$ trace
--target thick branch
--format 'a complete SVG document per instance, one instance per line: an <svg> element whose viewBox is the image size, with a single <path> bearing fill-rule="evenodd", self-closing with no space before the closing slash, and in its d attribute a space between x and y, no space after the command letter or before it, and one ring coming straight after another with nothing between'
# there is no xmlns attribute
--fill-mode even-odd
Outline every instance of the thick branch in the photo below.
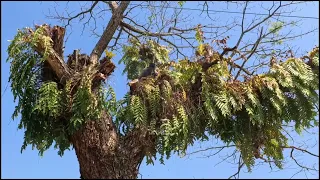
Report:
<svg viewBox="0 0 320 180"><path fill-rule="evenodd" d="M68 78L69 79L71 76L71 71L67 66L63 59L59 56L59 54L54 51L53 50L47 60L47 61L50 65L52 69L56 74L58 78L59 78L61 83L64 84Z"/></svg>
<svg viewBox="0 0 320 180"><path fill-rule="evenodd" d="M131 1L124 1L122 2L121 2L120 6L115 9L111 18L107 26L98 42L90 55L90 59L93 65L95 65L98 61L98 60L101 56L103 52L107 47L113 36L116 30L123 18L123 16L122 16L124 12L128 6L130 2Z"/></svg>
<svg viewBox="0 0 320 180"><path fill-rule="evenodd" d="M118 4L114 1L112 1L108 3L110 8L111 8L112 12L113 12L118 8Z"/></svg>

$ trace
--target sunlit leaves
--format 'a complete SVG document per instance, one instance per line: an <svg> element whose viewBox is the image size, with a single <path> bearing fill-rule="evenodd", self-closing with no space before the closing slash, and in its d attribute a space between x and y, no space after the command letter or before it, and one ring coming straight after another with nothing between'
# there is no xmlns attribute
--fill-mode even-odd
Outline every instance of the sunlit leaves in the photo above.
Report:
<svg viewBox="0 0 320 180"><path fill-rule="evenodd" d="M199 24L196 29L196 32L195 37L199 44L200 45L203 43L204 39L204 34L202 30L201 25Z"/></svg>
<svg viewBox="0 0 320 180"><path fill-rule="evenodd" d="M182 7L185 3L187 1L178 1L179 6Z"/></svg>
<svg viewBox="0 0 320 180"><path fill-rule="evenodd" d="M111 51L105 50L105 54L107 58L108 57L110 59L111 59L116 55Z"/></svg>

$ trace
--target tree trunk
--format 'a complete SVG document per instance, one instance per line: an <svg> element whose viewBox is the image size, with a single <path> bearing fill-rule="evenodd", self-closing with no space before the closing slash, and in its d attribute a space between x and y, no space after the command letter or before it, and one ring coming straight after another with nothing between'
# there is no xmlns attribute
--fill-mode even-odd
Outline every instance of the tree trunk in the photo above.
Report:
<svg viewBox="0 0 320 180"><path fill-rule="evenodd" d="M82 178L87 179L136 179L138 174L139 166L143 159L148 148L146 147L154 147L154 137L147 134L147 131L143 131L139 129L136 129L129 133L124 137L119 137L115 127L110 117L105 112L103 116L100 120L93 120L86 122L82 129L75 133L71 138L80 166L80 173Z"/></svg>
<svg viewBox="0 0 320 180"><path fill-rule="evenodd" d="M114 124L111 117L104 111L103 116L97 120L87 120L80 130L71 136L70 140L75 150L79 163L81 177L85 179L133 179L137 178L139 166L147 152L154 152L155 144L155 136L148 133L147 129L135 128L124 136L121 136ZM110 2L109 4L112 9L112 16L107 26L89 57L84 55L82 59L89 63L89 71L93 72L92 88L94 92L99 84L109 76L113 71L115 66L106 56L99 64L98 61L104 51L111 40L116 30L123 18L123 14L129 4L129 1L122 1L118 7L117 2ZM72 56L69 56L68 63L64 63L63 56L63 40L65 33L65 29L57 26L53 28L45 24L46 36L50 37L53 41L53 49L46 61L59 80L62 85L65 85L66 81L75 77L79 78L84 66L76 62L76 67L71 67L71 61L77 61L81 56L77 50ZM45 53L45 48L40 45L44 43L39 43L35 50L41 54Z"/></svg>

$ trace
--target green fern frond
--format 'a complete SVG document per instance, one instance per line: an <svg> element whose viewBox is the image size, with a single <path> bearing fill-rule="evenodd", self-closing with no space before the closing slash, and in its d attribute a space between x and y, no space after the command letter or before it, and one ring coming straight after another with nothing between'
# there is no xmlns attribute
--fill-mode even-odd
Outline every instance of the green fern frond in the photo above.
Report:
<svg viewBox="0 0 320 180"><path fill-rule="evenodd" d="M213 95L215 103L216 103L215 106L220 110L222 115L226 117L227 116L231 114L229 100L229 98L228 98L226 93L224 92L219 93L221 94L217 94Z"/></svg>
<svg viewBox="0 0 320 180"><path fill-rule="evenodd" d="M54 118L58 117L62 112L62 107L60 103L61 101L61 91L58 90L57 85L55 82L49 82L42 85L38 92L38 99L33 111L37 110L38 111L42 112L45 116L48 115Z"/></svg>

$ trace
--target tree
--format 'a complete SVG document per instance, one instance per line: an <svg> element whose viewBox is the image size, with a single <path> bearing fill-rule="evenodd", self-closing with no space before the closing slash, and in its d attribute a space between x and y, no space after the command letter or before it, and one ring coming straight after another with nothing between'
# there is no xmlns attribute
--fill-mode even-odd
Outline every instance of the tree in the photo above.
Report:
<svg viewBox="0 0 320 180"><path fill-rule="evenodd" d="M58 26L43 25L33 28L26 28L19 31L8 48L11 71L12 92L19 101L13 116L21 115L21 122L19 128L25 128L25 140L22 150L29 144L35 147L42 153L55 142L61 156L72 145L75 149L80 165L80 171L83 178L137 178L139 166L145 156L150 164L159 152L162 158L169 157L172 152L184 153L195 140L208 140L208 135L218 137L229 147L236 146L241 155L239 159L239 169L245 164L250 171L255 159L261 159L280 168L284 158L282 153L284 148L308 152L312 155L317 156L306 150L287 144L288 138L282 130L283 126L294 121L297 133L318 123L316 119L318 102L318 48L313 49L308 55L301 58L294 58L292 50L276 49L284 41L303 35L279 34L281 28L294 24L277 20L266 29L267 20L275 16L280 9L295 3L274 4L265 18L256 19L247 26L244 25L248 2L237 4L243 6L240 37L233 47L228 47L227 38L220 39L219 27L215 27L218 32L210 31L218 37L210 37L214 42L205 42L206 28L214 28L201 24L190 28L182 29L177 26L181 15L177 11L169 25L165 24L154 32L148 25L142 26L130 18L130 12L135 8L146 6L157 6L151 2L138 4L128 9L129 2L106 2L112 11L112 17L99 39L90 56L81 53L77 49L68 58L66 63L63 58L63 41L66 28ZM123 45L123 57L120 62L125 64L125 71L130 82L131 91L121 100L116 101L114 92L110 86L105 93L102 82L114 72L115 65L112 61L113 54L106 48L120 48L119 40L124 32L129 36L130 44ZM196 50L194 59L189 57L180 49L184 48L171 41L174 37L179 37ZM89 14L94 19L93 10L101 2L93 2L89 9L70 17L57 16L68 23L74 19ZM151 63L157 64L158 76L137 79L141 72ZM169 7L169 2L160 2L159 12L164 15L156 16L157 12L152 12L149 25L161 19L165 22L165 10ZM244 41L245 35L257 29L258 35L255 41ZM170 61L169 55L170 49L177 53L176 61ZM190 41L187 37L190 32L195 32L196 43ZM249 63L252 58L265 60L257 64ZM232 23L224 28L232 28L237 23ZM269 72L258 71L268 66ZM208 5L206 1L203 6L209 11ZM114 45L109 44L114 37ZM172 47L161 46L162 43ZM180 7L185 2L179 2ZM102 59L103 52L107 53ZM240 58L242 63L238 64Z"/></svg>

